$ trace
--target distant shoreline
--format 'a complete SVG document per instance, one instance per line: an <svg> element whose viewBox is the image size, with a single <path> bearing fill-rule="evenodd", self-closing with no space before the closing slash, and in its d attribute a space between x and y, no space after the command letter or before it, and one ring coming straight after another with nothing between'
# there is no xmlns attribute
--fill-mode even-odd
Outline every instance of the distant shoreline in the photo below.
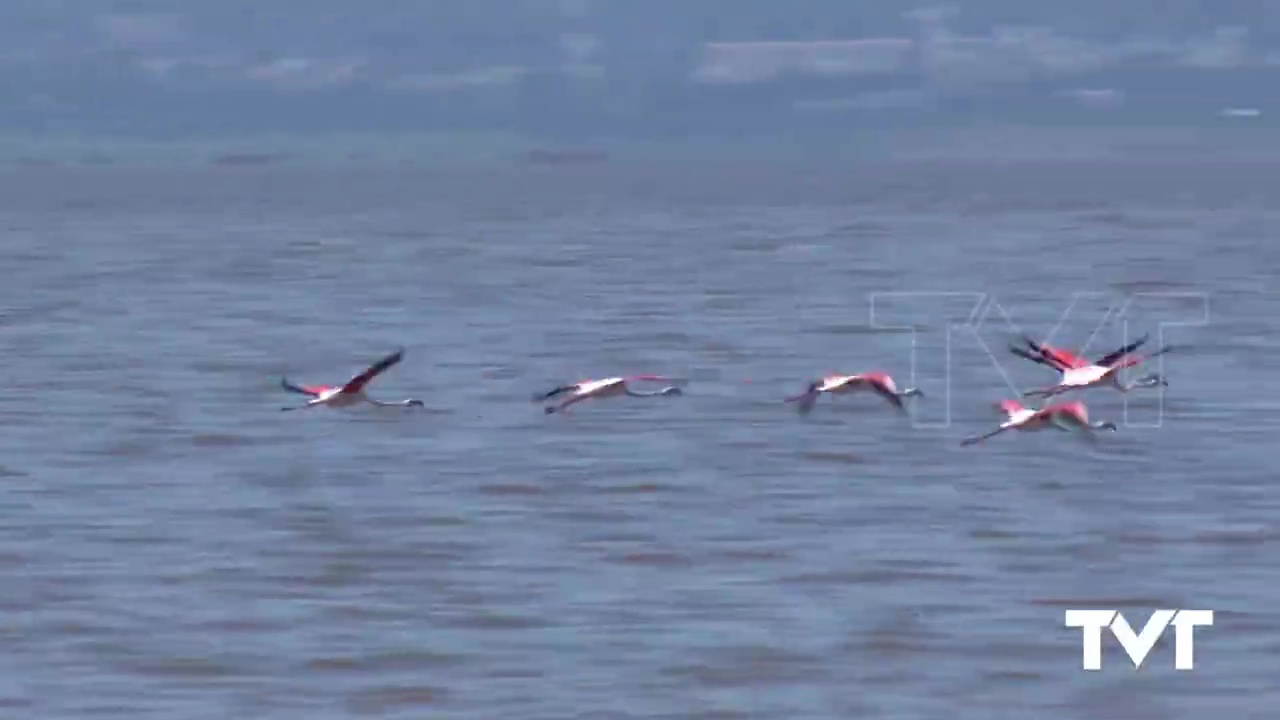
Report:
<svg viewBox="0 0 1280 720"><path fill-rule="evenodd" d="M1280 162L1280 128L1225 119L1219 124L1183 127L1006 125L918 128L850 128L849 133L776 133L725 137L703 136L668 139L601 138L571 141L492 133L361 134L160 140L0 135L0 165L12 168L147 166L205 166L245 171L260 167L311 165L363 166L505 166L568 167L652 161L664 158L686 162L737 160L846 162L855 160L904 161L986 160L1015 162L1022 161L1131 159L1211 160Z"/></svg>

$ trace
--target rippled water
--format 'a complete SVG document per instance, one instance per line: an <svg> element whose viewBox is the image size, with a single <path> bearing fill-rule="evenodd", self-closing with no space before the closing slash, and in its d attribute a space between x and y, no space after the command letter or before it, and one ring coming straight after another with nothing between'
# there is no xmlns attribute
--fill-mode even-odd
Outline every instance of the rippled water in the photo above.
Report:
<svg viewBox="0 0 1280 720"><path fill-rule="evenodd" d="M7 717L320 718L351 716L485 718L1143 718L1270 717L1279 703L1280 644L1275 395L1280 167L1261 165L892 165L846 168L743 164L468 171L291 169L148 170L27 168L0 178L4 281L0 291L7 378L0 401L1 714ZM1099 355L1124 341L1120 326L1100 326L1108 303L1127 303L1128 333L1181 346L1163 360L1167 392L1088 392L1092 415L1123 424L1093 446L1060 434L1006 436L963 450L957 441L999 421L990 403L1054 378L1003 350L1018 329ZM1109 637L1101 673L1082 672L1080 632L1062 626L1067 607L1117 607L1139 625L1155 607L1215 609L1216 625L1196 631L1196 670L1175 673L1171 631L1138 671ZM425 397L428 411L277 411L293 401L275 385L281 372L311 384L338 381L400 344L407 359L371 389L384 398ZM687 396L581 405L565 416L544 416L529 395L561 381L639 372L690 376ZM805 419L779 402L821 372L883 369L927 392L908 417L891 413L873 397L826 399Z"/></svg>

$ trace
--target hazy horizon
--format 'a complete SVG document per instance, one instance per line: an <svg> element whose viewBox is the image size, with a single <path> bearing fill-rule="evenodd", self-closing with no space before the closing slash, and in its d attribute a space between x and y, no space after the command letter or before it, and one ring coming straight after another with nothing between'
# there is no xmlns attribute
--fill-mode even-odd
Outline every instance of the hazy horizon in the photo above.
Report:
<svg viewBox="0 0 1280 720"><path fill-rule="evenodd" d="M1212 7L1186 2L1029 6L1009 0L971 0L937 8L879 1L852 6L833 0L807 2L804 12L764 0L498 2L383 2L377 12L352 12L350 2L282 2L269 14L246 2L140 0L77 6L26 1L9 3L0 32L0 134L36 138L129 138L151 141L288 135L467 132L549 139L678 139L733 134L765 136L801 132L839 136L855 128L940 127L978 124L1168 126L1260 125L1272 122L1272 88L1280 79L1280 2L1259 0Z"/></svg>

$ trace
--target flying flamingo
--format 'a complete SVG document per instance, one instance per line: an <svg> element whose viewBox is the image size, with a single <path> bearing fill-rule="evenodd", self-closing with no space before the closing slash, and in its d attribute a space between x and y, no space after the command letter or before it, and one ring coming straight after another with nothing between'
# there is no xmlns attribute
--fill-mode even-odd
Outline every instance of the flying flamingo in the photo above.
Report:
<svg viewBox="0 0 1280 720"><path fill-rule="evenodd" d="M961 442L962 447L972 445L1009 430L1027 431L1036 431L1051 427L1060 431L1082 430L1090 433L1095 430L1117 430L1116 425L1109 421L1089 422L1086 405L1080 401L1051 404L1036 410L1027 409L1018 400L1004 400L996 405L1007 415L1007 420L991 431L983 435L967 438Z"/></svg>
<svg viewBox="0 0 1280 720"><path fill-rule="evenodd" d="M869 372L853 375L833 375L811 382L803 394L787 398L785 402L799 402L798 409L802 414L810 412L821 394L843 395L863 391L872 391L884 398L898 410L905 410L902 398L925 395L922 391L916 388L909 388L899 391L891 376L882 372Z"/></svg>
<svg viewBox="0 0 1280 720"><path fill-rule="evenodd" d="M313 399L302 406L282 407L282 412L313 407L323 405L335 408L341 408L363 403L382 406L426 407L421 400L409 399L397 402L385 402L372 399L365 395L364 390L365 386L378 375L400 362L403 358L403 348L378 361L340 386L299 386L292 383L285 377L281 378L282 387L288 391L309 396Z"/></svg>
<svg viewBox="0 0 1280 720"><path fill-rule="evenodd" d="M543 409L546 414L562 411L577 403L590 399L601 399L620 396L641 397L672 396L682 395L681 389L674 386L668 386L656 391L637 391L632 389L628 383L637 381L677 382L677 379L656 375L637 375L628 377L618 377L596 380L586 380L557 387L545 393L541 393L533 397L534 402L548 400L569 392L568 397L557 405L548 406Z"/></svg>
<svg viewBox="0 0 1280 720"><path fill-rule="evenodd" d="M1056 385L1026 392L1024 396L1049 397L1073 390L1109 385L1123 392L1144 387L1168 386L1168 382L1155 372L1126 384L1121 381L1119 374L1120 369L1136 366L1173 349L1167 346L1145 357L1130 354L1148 341L1149 336L1145 335L1138 340L1114 351L1093 362L1065 350L1051 346L1037 343L1024 336L1030 351L1011 344L1009 349L1015 355L1049 367L1061 373L1060 380Z"/></svg>

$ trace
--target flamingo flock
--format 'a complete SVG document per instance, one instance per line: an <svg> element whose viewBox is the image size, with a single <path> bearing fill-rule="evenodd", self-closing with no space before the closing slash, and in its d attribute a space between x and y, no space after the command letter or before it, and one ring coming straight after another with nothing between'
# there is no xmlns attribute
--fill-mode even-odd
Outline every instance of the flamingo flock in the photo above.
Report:
<svg viewBox="0 0 1280 720"><path fill-rule="evenodd" d="M1023 393L1024 397L1044 397L1047 403L1038 408L1027 408L1020 400L1006 399L995 403L1006 419L987 433L963 439L960 446L973 446L1008 431L1030 432L1048 429L1081 434L1093 441L1095 431L1117 431L1114 421L1090 421L1088 407L1082 401L1048 402L1050 398L1069 392L1093 388L1110 387L1124 393L1140 388L1167 387L1167 380L1153 372L1125 384L1118 375L1122 369L1135 367L1172 349L1167 346L1145 356L1135 354L1149 339L1148 335L1091 361L1076 353L1023 337L1026 348L1011 344L1009 349L1014 355L1054 370L1060 377L1055 384ZM544 407L544 414L561 413L584 401L623 397L648 398L681 396L684 379L644 374L632 376L582 380L557 386L533 396L533 402L552 402ZM403 360L404 350L400 349L371 364L341 385L300 386L281 376L282 389L311 398L302 405L282 407L281 412L317 407L344 408L364 404L380 407L426 407L422 400L380 401L367 396L364 389L374 379ZM833 396L874 393L896 412L906 412L905 399L925 396L921 389L910 387L901 389L890 374L879 370L847 375L832 374L810 382L802 393L784 399L784 403L794 403L799 413L809 414L824 393ZM636 390L634 384L658 382L667 384L655 390Z"/></svg>

